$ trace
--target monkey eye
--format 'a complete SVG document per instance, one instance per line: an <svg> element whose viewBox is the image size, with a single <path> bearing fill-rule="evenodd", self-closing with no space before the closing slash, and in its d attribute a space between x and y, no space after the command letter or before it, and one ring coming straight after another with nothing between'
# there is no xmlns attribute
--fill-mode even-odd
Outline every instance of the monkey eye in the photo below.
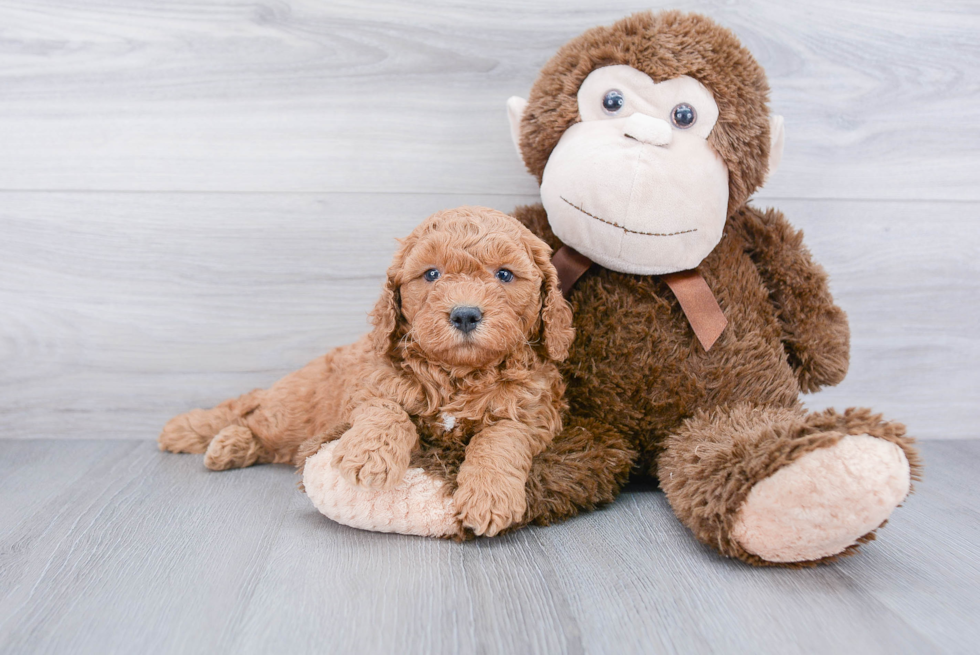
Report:
<svg viewBox="0 0 980 655"><path fill-rule="evenodd" d="M496 272L495 277L502 282L507 283L511 282L514 278L514 274L510 271L502 268Z"/></svg>
<svg viewBox="0 0 980 655"><path fill-rule="evenodd" d="M697 119L697 114L693 106L686 103L681 103L674 107L671 112L671 121L673 125L681 129L686 129L694 125Z"/></svg>
<svg viewBox="0 0 980 655"><path fill-rule="evenodd" d="M435 268L430 268L423 275L424 279L428 282L433 282L437 280L441 275L439 270Z"/></svg>
<svg viewBox="0 0 980 655"><path fill-rule="evenodd" d="M613 115L619 112L623 107L625 103L625 99L623 95L619 90L611 89L604 96L602 102L603 109L608 115Z"/></svg>

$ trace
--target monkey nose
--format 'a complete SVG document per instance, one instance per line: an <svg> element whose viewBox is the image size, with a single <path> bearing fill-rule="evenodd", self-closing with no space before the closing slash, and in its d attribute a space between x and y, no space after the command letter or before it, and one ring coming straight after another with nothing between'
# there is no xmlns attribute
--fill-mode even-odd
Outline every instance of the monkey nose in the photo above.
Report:
<svg viewBox="0 0 980 655"><path fill-rule="evenodd" d="M671 127L665 120L659 119L640 113L635 113L627 118L624 128L624 135L649 145L665 146L670 144L672 135Z"/></svg>
<svg viewBox="0 0 980 655"><path fill-rule="evenodd" d="M482 319L482 313L479 308L472 306L455 306L450 313L450 321L454 328L466 334L475 329Z"/></svg>

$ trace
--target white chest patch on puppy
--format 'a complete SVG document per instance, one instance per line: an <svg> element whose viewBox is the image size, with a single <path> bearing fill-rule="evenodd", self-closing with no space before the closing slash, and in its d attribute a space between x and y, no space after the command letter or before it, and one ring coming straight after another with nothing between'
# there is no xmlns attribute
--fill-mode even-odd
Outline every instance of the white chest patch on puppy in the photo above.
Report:
<svg viewBox="0 0 980 655"><path fill-rule="evenodd" d="M442 425L443 429L447 432L451 431L454 427L456 423L456 417L448 413L444 412L441 415L442 421Z"/></svg>

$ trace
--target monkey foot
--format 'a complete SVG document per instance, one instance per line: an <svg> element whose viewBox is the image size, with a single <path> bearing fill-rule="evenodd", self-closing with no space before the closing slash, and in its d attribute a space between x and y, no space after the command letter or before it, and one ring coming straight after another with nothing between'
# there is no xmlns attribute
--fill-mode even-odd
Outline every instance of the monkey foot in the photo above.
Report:
<svg viewBox="0 0 980 655"><path fill-rule="evenodd" d="M731 534L745 550L771 562L799 562L816 560L841 553L881 525L908 494L910 489L910 465L901 448L885 440L863 434L846 436L833 446L811 452L754 485L739 513Z"/></svg>
<svg viewBox="0 0 980 655"><path fill-rule="evenodd" d="M349 483L331 464L333 451L338 441L323 444L318 452L307 459L303 474L303 482L308 496L319 511L338 523L359 529L434 537L449 537L461 533L460 523L452 498L444 492L442 481L430 477L420 468L409 468L400 483L388 490L370 489Z"/></svg>

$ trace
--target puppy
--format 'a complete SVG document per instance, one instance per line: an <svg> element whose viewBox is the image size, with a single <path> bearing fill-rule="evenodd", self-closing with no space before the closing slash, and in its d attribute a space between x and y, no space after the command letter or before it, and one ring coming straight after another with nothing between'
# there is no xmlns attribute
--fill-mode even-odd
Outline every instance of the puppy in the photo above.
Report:
<svg viewBox="0 0 980 655"><path fill-rule="evenodd" d="M465 207L436 213L421 224L403 241L388 271L382 295L371 315L374 330L354 344L336 349L272 385L224 402L210 410L195 410L170 420L159 437L159 448L173 452L203 453L206 467L221 470L268 462L300 464L323 443L339 438L331 462L350 483L387 490L400 482L423 435L432 440L465 444L465 457L457 476L453 500L463 525L479 535L493 536L524 516L525 484L532 460L561 429L564 385L554 362L565 359L573 337L571 310L561 295L549 247L515 219L487 208Z"/></svg>

